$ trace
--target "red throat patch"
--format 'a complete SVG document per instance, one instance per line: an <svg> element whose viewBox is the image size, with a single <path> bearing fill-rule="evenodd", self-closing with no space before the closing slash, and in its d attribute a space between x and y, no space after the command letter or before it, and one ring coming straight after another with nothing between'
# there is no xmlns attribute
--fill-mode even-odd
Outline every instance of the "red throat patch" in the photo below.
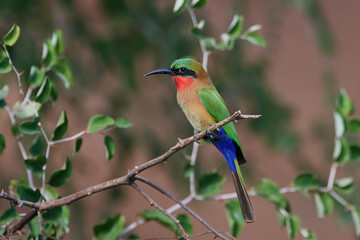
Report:
<svg viewBox="0 0 360 240"><path fill-rule="evenodd" d="M193 83L194 79L191 77L177 76L173 76L172 78L175 83L176 83L177 87L177 91L180 91L185 89Z"/></svg>

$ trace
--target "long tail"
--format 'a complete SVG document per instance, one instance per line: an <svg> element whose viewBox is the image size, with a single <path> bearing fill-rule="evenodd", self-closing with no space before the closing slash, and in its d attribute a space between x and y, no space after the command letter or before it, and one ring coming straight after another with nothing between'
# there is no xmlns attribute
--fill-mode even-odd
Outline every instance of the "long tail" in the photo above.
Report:
<svg viewBox="0 0 360 240"><path fill-rule="evenodd" d="M238 162L235 160L236 169L237 171L236 172L232 171L232 176L235 187L242 212L244 218L247 223L251 223L255 221L255 216L251 202L247 192L246 188L240 169Z"/></svg>
<svg viewBox="0 0 360 240"><path fill-rule="evenodd" d="M222 153L228 164L231 170L234 183L244 219L247 223L251 223L255 221L255 217L252 205L249 198L241 172L239 164L241 165L246 163L246 161L242 151L239 145L233 140L226 135L225 130L221 128L217 131L214 131L209 137L211 141L218 149Z"/></svg>

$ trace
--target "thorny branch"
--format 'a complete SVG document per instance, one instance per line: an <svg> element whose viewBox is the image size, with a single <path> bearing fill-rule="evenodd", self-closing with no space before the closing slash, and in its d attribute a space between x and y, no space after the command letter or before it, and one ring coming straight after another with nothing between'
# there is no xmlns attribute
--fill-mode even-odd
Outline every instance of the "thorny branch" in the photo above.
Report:
<svg viewBox="0 0 360 240"><path fill-rule="evenodd" d="M34 217L39 213L57 207L61 206L68 205L78 200L96 193L112 188L123 185L129 185L134 182L134 177L143 171L152 167L158 164L167 160L178 151L184 148L195 141L195 139L203 139L206 135L206 130L198 133L191 137L184 139L179 139L178 143L172 147L170 149L160 156L133 168L125 175L121 177L114 179L89 187L85 189L64 197L54 200L47 202L38 202L30 205L34 209L28 213L19 221L9 225L7 228L7 233L13 233L19 230ZM253 119L258 118L262 115L243 115L240 111L236 111L233 115L209 127L207 131L213 131L232 121L243 119ZM1 195L0 198L11 200Z"/></svg>
<svg viewBox="0 0 360 240"><path fill-rule="evenodd" d="M135 179L140 181L150 186L158 191L175 202L190 214L207 228L216 236L222 239L226 239L223 235L218 232L213 228L197 214L178 199L173 195L169 193L150 181L144 178L139 176L135 176Z"/></svg>
<svg viewBox="0 0 360 240"><path fill-rule="evenodd" d="M173 221L177 226L181 232L181 237L183 237L185 239L190 239L188 234L186 233L179 220L178 220L170 214L157 203L146 193L136 184L133 182L129 185L131 186L138 192L148 201L149 201L150 205L153 206L163 213Z"/></svg>

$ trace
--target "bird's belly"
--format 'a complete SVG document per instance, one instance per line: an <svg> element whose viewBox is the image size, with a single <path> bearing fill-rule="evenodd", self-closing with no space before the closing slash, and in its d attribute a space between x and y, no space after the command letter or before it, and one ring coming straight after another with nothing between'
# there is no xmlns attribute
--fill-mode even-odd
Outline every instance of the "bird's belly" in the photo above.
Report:
<svg viewBox="0 0 360 240"><path fill-rule="evenodd" d="M179 104L187 118L191 124L193 128L197 131L201 131L205 130L208 126L215 124L215 122L210 114L201 103L199 99L198 103L197 101L184 104L180 102L179 103Z"/></svg>

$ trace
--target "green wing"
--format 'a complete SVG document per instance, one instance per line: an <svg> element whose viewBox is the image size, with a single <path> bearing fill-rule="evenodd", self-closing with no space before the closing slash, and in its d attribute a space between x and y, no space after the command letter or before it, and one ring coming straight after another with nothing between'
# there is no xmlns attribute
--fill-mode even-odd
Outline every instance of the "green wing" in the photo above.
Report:
<svg viewBox="0 0 360 240"><path fill-rule="evenodd" d="M202 88L197 91L199 97L201 102L216 122L222 121L224 119L229 117L230 116L229 111L228 111L223 99L222 98L215 88L214 89ZM239 140L233 123L232 122L227 124L222 127L225 130L226 134L240 146Z"/></svg>

